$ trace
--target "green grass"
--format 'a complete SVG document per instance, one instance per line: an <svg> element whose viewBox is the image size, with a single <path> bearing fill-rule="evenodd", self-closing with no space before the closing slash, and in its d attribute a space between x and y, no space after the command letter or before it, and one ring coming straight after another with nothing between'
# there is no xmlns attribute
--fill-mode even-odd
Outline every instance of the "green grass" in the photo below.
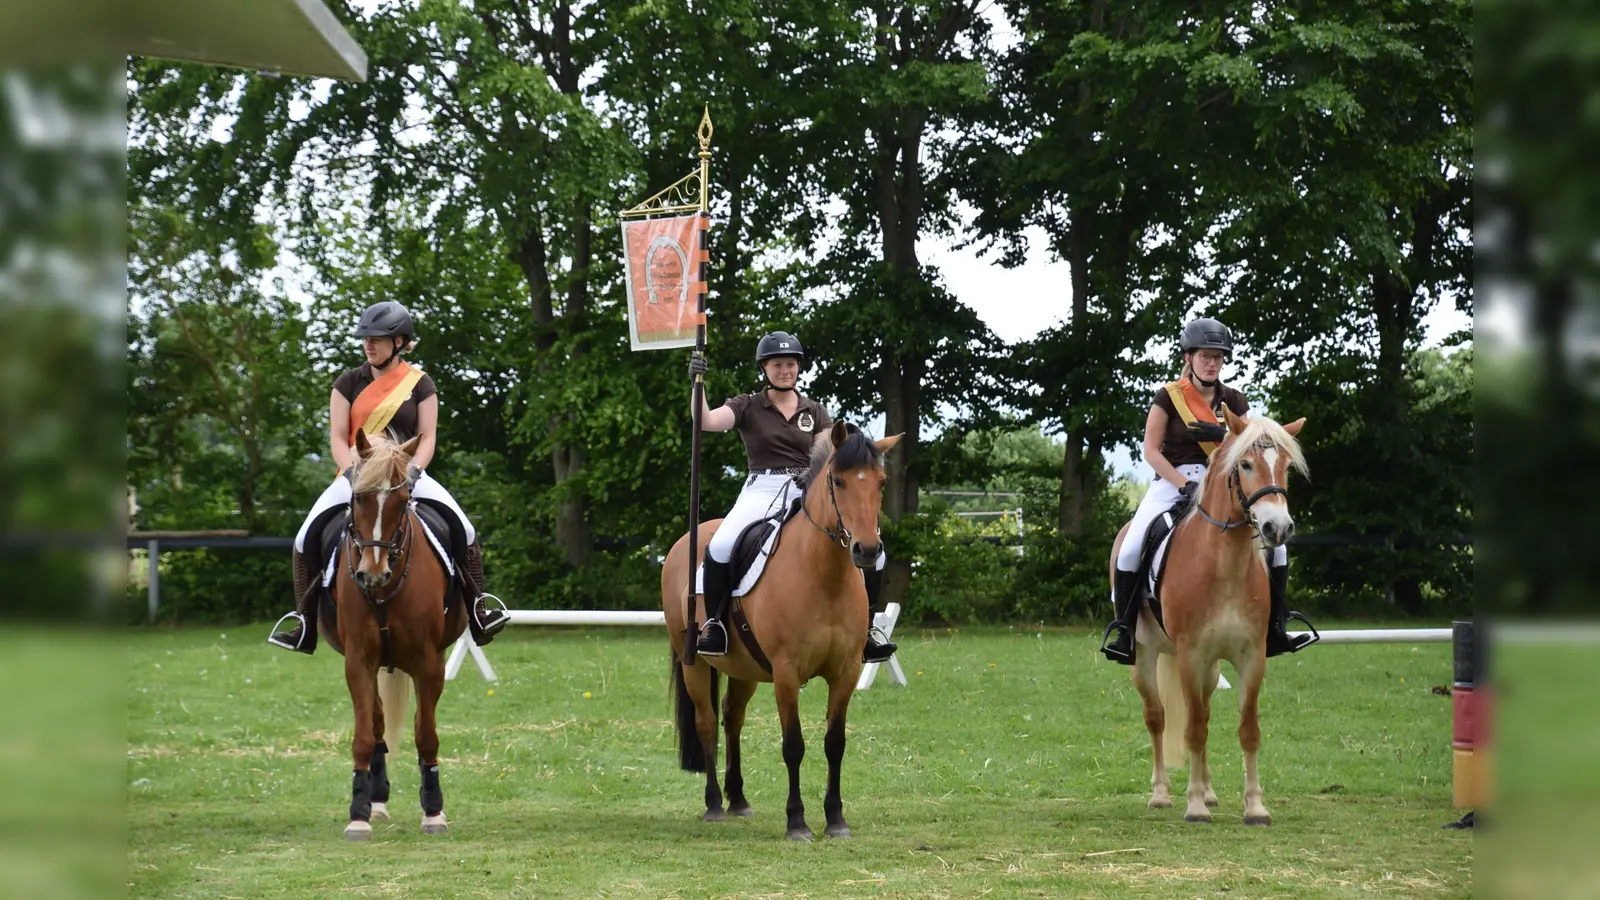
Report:
<svg viewBox="0 0 1600 900"><path fill-rule="evenodd" d="M502 681L488 686L469 665L447 688L441 707L443 782L451 832L431 839L420 834L416 772L409 740L391 756L394 821L377 823L370 845L341 841L349 790L351 716L339 657L324 647L312 659L270 648L262 627L130 633L128 658L128 811L130 896L169 898L353 896L396 897L1217 897L1471 896L1472 835L1439 827L1460 814L1451 807L1451 700L1429 690L1450 681L1449 645L1324 646L1271 662L1262 702L1262 778L1273 827L1245 828L1235 692L1218 692L1211 731L1215 784L1222 801L1213 826L1182 822L1183 771L1174 772L1175 809L1148 811L1149 744L1127 670L1102 660L1086 630L957 630L899 634L909 688L883 679L853 701L842 785L854 841L823 840L822 682L801 692L807 751L801 778L815 844L783 841L786 780L771 689L758 691L745 734L745 773L754 819L701 823L703 777L678 771L668 700L666 642L656 630L511 630L487 649Z"/></svg>

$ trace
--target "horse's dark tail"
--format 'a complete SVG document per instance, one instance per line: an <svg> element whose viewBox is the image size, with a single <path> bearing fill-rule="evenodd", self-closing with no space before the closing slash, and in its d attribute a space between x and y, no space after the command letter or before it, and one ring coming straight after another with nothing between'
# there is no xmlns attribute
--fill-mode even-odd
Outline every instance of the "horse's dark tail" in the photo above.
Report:
<svg viewBox="0 0 1600 900"><path fill-rule="evenodd" d="M675 719L681 768L686 772L705 773L705 750L697 731L695 706L684 679L684 671L678 652L671 653L671 665L675 696ZM710 704L713 711L718 710L721 675L716 669L712 667L710 675Z"/></svg>

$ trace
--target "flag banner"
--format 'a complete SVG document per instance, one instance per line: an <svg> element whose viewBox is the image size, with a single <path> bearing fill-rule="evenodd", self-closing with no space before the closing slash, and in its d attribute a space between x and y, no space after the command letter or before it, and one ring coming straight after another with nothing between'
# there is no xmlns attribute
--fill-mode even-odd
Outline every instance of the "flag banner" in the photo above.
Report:
<svg viewBox="0 0 1600 900"><path fill-rule="evenodd" d="M697 280L700 262L706 258L700 248L700 239L710 220L702 214L622 222L622 232L631 347L634 351L691 347L696 345L697 326L704 323L704 315L699 312L699 296L706 291L704 283Z"/></svg>

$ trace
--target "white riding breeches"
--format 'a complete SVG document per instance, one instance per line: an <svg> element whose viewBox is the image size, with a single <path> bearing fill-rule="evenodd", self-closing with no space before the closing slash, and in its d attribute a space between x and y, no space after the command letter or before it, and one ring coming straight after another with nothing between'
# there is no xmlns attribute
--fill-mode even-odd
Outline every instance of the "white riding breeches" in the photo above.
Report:
<svg viewBox="0 0 1600 900"><path fill-rule="evenodd" d="M347 505L352 497L350 481L341 475L335 479L317 500L298 531L294 543L294 549L298 552L303 552L308 529L313 521L326 510L334 507ZM475 529L458 504L443 486L424 471L412 490L413 499L424 499L437 502L449 508L459 519L465 530L468 544L475 543L476 538Z"/></svg>
<svg viewBox="0 0 1600 900"><path fill-rule="evenodd" d="M1137 571L1145 536L1152 521L1170 508L1180 498L1179 489L1163 479L1157 478L1149 487L1132 519L1119 551L1116 564L1119 570L1129 572ZM1191 480L1200 481L1205 477L1207 466L1200 464L1190 464L1177 467L1178 472ZM1280 566L1288 564L1286 546L1279 546L1273 550L1272 566Z"/></svg>

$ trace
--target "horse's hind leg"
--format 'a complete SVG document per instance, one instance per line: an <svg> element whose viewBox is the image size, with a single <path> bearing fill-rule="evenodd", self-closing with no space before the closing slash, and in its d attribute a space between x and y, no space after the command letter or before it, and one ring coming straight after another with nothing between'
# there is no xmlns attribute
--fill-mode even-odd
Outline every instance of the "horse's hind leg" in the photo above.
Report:
<svg viewBox="0 0 1600 900"><path fill-rule="evenodd" d="M1170 783L1164 757L1163 736L1165 725L1165 710L1160 697L1157 676L1159 654L1155 648L1144 646L1136 653L1132 676L1133 682L1143 701L1144 711L1144 721L1151 736L1153 751L1152 761L1151 792L1148 807L1154 809L1165 809L1171 807Z"/></svg>
<svg viewBox="0 0 1600 900"><path fill-rule="evenodd" d="M1190 756L1190 764L1185 821L1211 823L1212 817L1205 801L1208 776L1206 749L1208 735L1210 691L1204 681L1214 668L1180 645L1177 656L1179 678L1188 710L1185 737Z"/></svg>
<svg viewBox="0 0 1600 900"><path fill-rule="evenodd" d="M743 790L740 741L748 704L758 687L758 682L730 679L725 697L723 714L727 755L725 783L729 814L747 818L753 814Z"/></svg>
<svg viewBox="0 0 1600 900"><path fill-rule="evenodd" d="M351 800L349 811L350 820L344 832L344 837L349 840L368 840L371 836L370 818L372 813L371 764L376 742L373 721L376 696L375 691L374 673L368 670L359 653L351 652L345 656L345 673L354 711L354 730L352 744L353 772Z"/></svg>
<svg viewBox="0 0 1600 900"><path fill-rule="evenodd" d="M804 741L800 725L798 708L799 682L792 673L781 669L774 673L774 692L782 733L782 747L789 778L789 789L786 807L787 821L787 836L790 840L809 841L813 835L804 818L804 805L800 790L800 768L805 752Z"/></svg>
<svg viewBox="0 0 1600 900"><path fill-rule="evenodd" d="M825 834L829 837L849 838L853 836L842 814L841 779L842 762L846 744L846 725L847 711L860 669L853 669L849 677L840 677L829 684L825 753L828 765L828 776L824 807L827 823Z"/></svg>
<svg viewBox="0 0 1600 900"><path fill-rule="evenodd" d="M1261 738L1258 717L1259 694L1264 680L1265 660L1264 652L1247 661L1239 670L1241 697L1240 723L1238 732L1240 744L1244 754L1246 779L1244 821L1245 825L1271 825L1271 816L1264 805L1258 770L1258 752Z"/></svg>
<svg viewBox="0 0 1600 900"><path fill-rule="evenodd" d="M436 710L443 688L443 661L438 653L420 653L419 671L412 675L417 697L417 711L415 721L415 737L422 783L420 793L423 814L422 829L424 834L443 834L448 830L447 821L443 811L443 796L440 781L438 757L440 742L437 729Z"/></svg>

